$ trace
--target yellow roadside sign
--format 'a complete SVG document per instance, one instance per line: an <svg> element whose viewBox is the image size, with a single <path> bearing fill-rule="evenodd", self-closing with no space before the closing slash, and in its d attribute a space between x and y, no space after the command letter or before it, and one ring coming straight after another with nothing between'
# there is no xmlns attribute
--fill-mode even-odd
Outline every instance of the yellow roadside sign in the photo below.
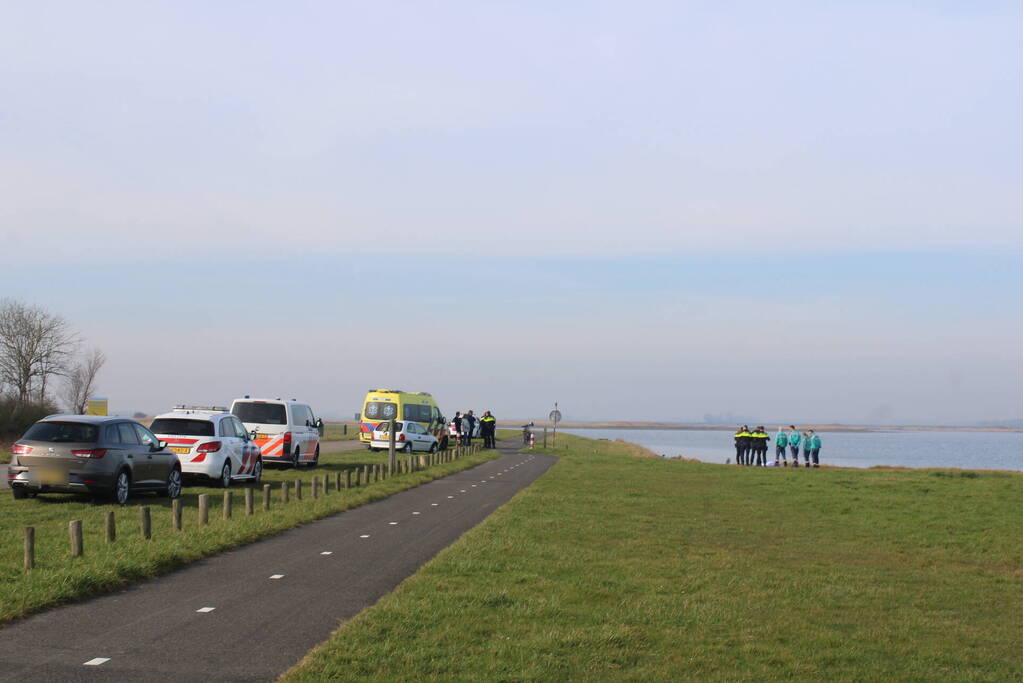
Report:
<svg viewBox="0 0 1023 683"><path fill-rule="evenodd" d="M86 414L91 415L97 415L104 416L108 415L108 398L89 398L87 402L87 409Z"/></svg>

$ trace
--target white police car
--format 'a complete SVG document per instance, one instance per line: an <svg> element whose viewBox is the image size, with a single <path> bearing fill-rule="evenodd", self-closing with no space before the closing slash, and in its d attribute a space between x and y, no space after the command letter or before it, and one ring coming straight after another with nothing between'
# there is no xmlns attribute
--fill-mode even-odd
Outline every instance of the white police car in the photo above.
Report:
<svg viewBox="0 0 1023 683"><path fill-rule="evenodd" d="M436 452L438 448L438 439L426 430L427 429L417 422L411 421L396 421L395 435L396 449L406 452L421 451ZM389 422L381 422L374 431L370 445L371 450L389 449Z"/></svg>
<svg viewBox="0 0 1023 683"><path fill-rule="evenodd" d="M263 465L260 450L238 418L228 412L226 408L179 405L171 412L156 416L149 428L161 440L167 442L169 449L176 454L185 478L203 478L216 481L225 488L238 481L260 483Z"/></svg>

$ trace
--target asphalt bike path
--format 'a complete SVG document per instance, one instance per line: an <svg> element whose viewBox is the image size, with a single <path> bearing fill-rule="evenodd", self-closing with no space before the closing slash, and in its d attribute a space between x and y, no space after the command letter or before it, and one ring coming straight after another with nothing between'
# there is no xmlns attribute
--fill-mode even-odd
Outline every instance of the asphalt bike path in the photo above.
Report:
<svg viewBox="0 0 1023 683"><path fill-rule="evenodd" d="M545 472L556 458L504 448L498 459L394 495L197 562L165 576L103 596L41 613L0 628L0 681L273 681L347 620L376 601Z"/></svg>

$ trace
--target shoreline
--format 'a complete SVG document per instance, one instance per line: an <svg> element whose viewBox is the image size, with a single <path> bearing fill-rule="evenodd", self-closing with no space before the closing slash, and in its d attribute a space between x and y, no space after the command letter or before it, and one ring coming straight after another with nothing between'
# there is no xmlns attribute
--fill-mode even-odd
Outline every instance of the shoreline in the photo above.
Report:
<svg viewBox="0 0 1023 683"><path fill-rule="evenodd" d="M823 432L883 433L888 432L920 432L920 431L981 433L1023 433L1023 429L1011 427L928 426L904 425L889 426L832 424L805 424L797 426L801 428L812 428L816 431ZM673 431L735 431L736 425L702 425L678 423L665 423L631 422L558 422L558 429L614 429L644 431L656 430ZM548 421L534 421L534 432L544 428L553 429L553 424ZM778 424L772 423L769 426L772 430ZM520 425L525 422L508 421Z"/></svg>

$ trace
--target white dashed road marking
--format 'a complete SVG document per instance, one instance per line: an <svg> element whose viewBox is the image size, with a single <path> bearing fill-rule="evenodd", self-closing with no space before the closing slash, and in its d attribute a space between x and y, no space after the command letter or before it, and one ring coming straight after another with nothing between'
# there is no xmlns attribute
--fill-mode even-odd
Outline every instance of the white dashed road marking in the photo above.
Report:
<svg viewBox="0 0 1023 683"><path fill-rule="evenodd" d="M282 578L285 576L282 574L275 574L268 577L272 580L277 580Z"/></svg>
<svg viewBox="0 0 1023 683"><path fill-rule="evenodd" d="M197 613L207 613L211 612L215 610L215 607L205 606L207 607L203 607L196 610Z"/></svg>
<svg viewBox="0 0 1023 683"><path fill-rule="evenodd" d="M438 503L431 503L431 506L437 506L440 504Z"/></svg>
<svg viewBox="0 0 1023 683"><path fill-rule="evenodd" d="M399 523L395 521L391 521L390 523L389 521L389 525L396 525Z"/></svg>
<svg viewBox="0 0 1023 683"><path fill-rule="evenodd" d="M411 513L414 515L418 515L422 514L418 511L415 511Z"/></svg>
<svg viewBox="0 0 1023 683"><path fill-rule="evenodd" d="M326 556L332 555L334 553L331 551L324 551L319 554Z"/></svg>
<svg viewBox="0 0 1023 683"><path fill-rule="evenodd" d="M111 658L106 658L98 657L83 663L84 666L98 666L108 662Z"/></svg>
<svg viewBox="0 0 1023 683"><path fill-rule="evenodd" d="M360 535L360 538L366 539L364 538L370 538L370 535L368 534L362 534L364 535Z"/></svg>

